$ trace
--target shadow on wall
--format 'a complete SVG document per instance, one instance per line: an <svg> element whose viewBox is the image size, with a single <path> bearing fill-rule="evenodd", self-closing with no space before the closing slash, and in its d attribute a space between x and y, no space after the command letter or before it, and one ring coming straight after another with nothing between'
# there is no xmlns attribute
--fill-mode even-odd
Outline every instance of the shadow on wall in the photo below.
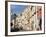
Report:
<svg viewBox="0 0 46 37"><path fill-rule="evenodd" d="M7 37L16 37L14 36L4 36Z"/></svg>
<svg viewBox="0 0 46 37"><path fill-rule="evenodd" d="M7 1L20 1L18 0L4 0Z"/></svg>

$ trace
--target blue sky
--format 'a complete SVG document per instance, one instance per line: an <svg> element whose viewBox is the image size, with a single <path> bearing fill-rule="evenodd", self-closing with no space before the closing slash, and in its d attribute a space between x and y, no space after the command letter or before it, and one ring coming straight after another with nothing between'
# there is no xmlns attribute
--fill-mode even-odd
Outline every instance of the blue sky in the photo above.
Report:
<svg viewBox="0 0 46 37"><path fill-rule="evenodd" d="M11 12L17 14L17 15L21 13L23 11L29 6L25 5L12 5L10 6L11 8Z"/></svg>

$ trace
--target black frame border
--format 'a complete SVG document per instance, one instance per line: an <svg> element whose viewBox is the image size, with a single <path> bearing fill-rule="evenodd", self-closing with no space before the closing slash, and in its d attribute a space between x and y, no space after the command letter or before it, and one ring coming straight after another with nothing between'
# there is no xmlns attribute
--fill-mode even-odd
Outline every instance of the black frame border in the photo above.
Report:
<svg viewBox="0 0 46 37"><path fill-rule="evenodd" d="M38 35L45 34L45 3L39 2L33 2L21 1L5 1L5 36L20 36L31 35ZM44 33L39 33L29 34L25 34L13 35L8 35L8 2L15 2L26 3L33 3L40 4L44 4Z"/></svg>

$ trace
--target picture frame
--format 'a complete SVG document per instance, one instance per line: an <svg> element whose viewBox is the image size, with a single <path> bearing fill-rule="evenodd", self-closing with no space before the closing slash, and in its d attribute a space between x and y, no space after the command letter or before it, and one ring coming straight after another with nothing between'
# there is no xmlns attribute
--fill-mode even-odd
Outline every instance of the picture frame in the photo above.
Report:
<svg viewBox="0 0 46 37"><path fill-rule="evenodd" d="M26 2L26 1L5 1L5 36L23 36L23 35L39 35L39 34L45 34L45 3L42 3L42 2ZM22 9L24 10L25 9L25 11L24 12L27 11L27 13L24 13L23 14L21 13L22 16L21 19L23 19L25 16L23 17L23 15L24 15L28 13L28 11L30 11L31 12L30 9L28 11L25 8L27 8L28 9L29 7L32 8L32 6L34 11L37 11L39 8L41 8L41 11L40 12L42 12L40 13L40 16L42 20L42 24L41 23L42 27L41 27L42 29L41 29L41 32L39 28L38 31L35 29L33 30L30 29L30 28L27 28L28 26L26 25L23 26L23 31L22 28L21 29L20 31L15 31L13 29L11 30L12 27L11 27L12 25L11 25L11 20L13 16L11 16L12 14L16 14L17 17L16 18L15 20L17 19L18 20L17 18L18 18L18 16L20 16L20 15L18 15L19 13L16 12L19 12L19 11L22 12ZM15 25L13 27L15 26L15 27L17 27L16 25L19 23L17 21L14 21L14 23ZM37 14L35 12L34 14L36 14L37 17L36 18L39 16L39 13ZM31 15L29 12L30 16L32 15L32 16L35 16L33 15L33 10ZM37 20L35 20L34 22L37 22ZM25 30L25 28L24 27L26 27L27 29ZM35 19L35 18L32 18L32 19ZM33 26L34 29L35 27ZM27 22L25 21L25 23ZM22 27L22 25L20 25ZM23 8L20 7L23 7ZM20 6L18 7L18 6ZM13 13L11 14L11 13ZM36 27L37 28L37 26ZM17 5L17 6L16 6ZM24 6L24 7L23 6ZM42 14L41 14L42 13ZM37 16L38 15L38 16ZM42 15L42 16L41 16ZM28 16L29 17L29 16ZM20 18L20 17L19 17ZM20 21L19 21L20 22ZM17 22L17 23L16 22ZM35 24L34 25L35 25ZM29 25L30 26L30 25ZM19 27L19 26L18 26ZM27 26L27 27L26 26ZM16 30L16 29L15 30Z"/></svg>

